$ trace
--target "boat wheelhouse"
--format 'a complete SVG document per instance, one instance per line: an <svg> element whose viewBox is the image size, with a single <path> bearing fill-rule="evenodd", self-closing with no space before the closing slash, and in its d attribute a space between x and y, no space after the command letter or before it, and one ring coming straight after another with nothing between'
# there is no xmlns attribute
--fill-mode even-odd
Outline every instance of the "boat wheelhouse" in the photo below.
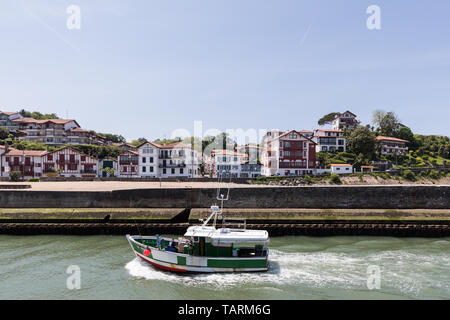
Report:
<svg viewBox="0 0 450 320"><path fill-rule="evenodd" d="M245 220L238 220L222 219L222 210L217 206L211 206L212 212L208 218L202 225L189 227L183 237L175 238L161 237L157 235L153 236L126 236L136 256L158 268L176 272L210 273L219 272L253 272L268 271L268 259L269 251L266 245L270 242L268 232L264 230L247 230ZM222 220L222 228L216 228L217 219ZM212 219L212 225L207 225Z"/></svg>

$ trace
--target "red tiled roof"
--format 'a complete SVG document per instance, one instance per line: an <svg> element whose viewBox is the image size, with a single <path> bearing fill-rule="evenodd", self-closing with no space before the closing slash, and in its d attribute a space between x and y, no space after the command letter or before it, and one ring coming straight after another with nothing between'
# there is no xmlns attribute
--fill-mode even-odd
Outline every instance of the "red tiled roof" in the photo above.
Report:
<svg viewBox="0 0 450 320"><path fill-rule="evenodd" d="M65 124L69 122L75 122L79 127L79 125L76 120L72 119L48 119L38 120L33 118L27 117L22 118L13 120L12 119L13 122L24 123L34 123L43 124L49 122L56 124Z"/></svg>
<svg viewBox="0 0 450 320"><path fill-rule="evenodd" d="M5 156L24 156L22 155L29 156L42 156L48 152L44 150L22 150L14 149L12 150L11 150L6 153L5 152Z"/></svg>
<svg viewBox="0 0 450 320"><path fill-rule="evenodd" d="M0 111L0 114L4 114L11 115L17 114L20 112L12 112Z"/></svg>
<svg viewBox="0 0 450 320"><path fill-rule="evenodd" d="M58 152L65 149L69 149L84 156L86 156L91 158L98 159L94 156L91 156L80 151L76 149L69 146L64 146L66 147L63 147L53 151L47 152L46 153L50 154Z"/></svg>
<svg viewBox="0 0 450 320"><path fill-rule="evenodd" d="M382 140L391 141L400 142L409 143L409 141L400 139L399 138L389 137L382 136L378 136L377 138L376 136L376 141L384 141Z"/></svg>

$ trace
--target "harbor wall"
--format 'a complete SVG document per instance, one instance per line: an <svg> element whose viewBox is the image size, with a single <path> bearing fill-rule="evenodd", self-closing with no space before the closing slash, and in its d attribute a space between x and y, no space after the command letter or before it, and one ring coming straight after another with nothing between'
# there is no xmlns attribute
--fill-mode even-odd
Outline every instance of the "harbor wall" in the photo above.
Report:
<svg viewBox="0 0 450 320"><path fill-rule="evenodd" d="M450 186L330 186L316 187L263 187L235 188L230 190L230 200L225 202L225 208L293 208L354 209L446 209L450 208ZM163 188L161 189L139 189L108 191L81 192L77 191L43 191L21 190L0 190L0 208L207 208L217 202L217 189L207 188ZM227 189L220 192L225 194Z"/></svg>

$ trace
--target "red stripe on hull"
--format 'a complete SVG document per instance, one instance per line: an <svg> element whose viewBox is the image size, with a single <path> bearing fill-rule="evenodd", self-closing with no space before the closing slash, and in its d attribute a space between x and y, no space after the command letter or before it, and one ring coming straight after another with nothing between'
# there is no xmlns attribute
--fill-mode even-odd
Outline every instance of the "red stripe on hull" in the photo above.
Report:
<svg viewBox="0 0 450 320"><path fill-rule="evenodd" d="M187 271L182 269L178 269L164 266L158 264L144 258L137 254L136 254L138 257L154 266L154 267L169 271L176 272L181 272L186 273Z"/></svg>

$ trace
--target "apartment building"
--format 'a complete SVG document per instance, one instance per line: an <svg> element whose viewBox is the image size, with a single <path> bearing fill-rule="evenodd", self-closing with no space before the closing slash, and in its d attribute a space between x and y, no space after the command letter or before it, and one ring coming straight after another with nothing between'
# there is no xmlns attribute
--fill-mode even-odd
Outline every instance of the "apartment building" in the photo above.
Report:
<svg viewBox="0 0 450 320"><path fill-rule="evenodd" d="M193 148L188 144L179 142L167 145L158 145L159 153L159 162L158 164L160 177L188 177L192 178L201 176L200 167L202 160L201 153Z"/></svg>
<svg viewBox="0 0 450 320"><path fill-rule="evenodd" d="M76 120L70 119L57 119L37 120L33 118L26 118L22 117L12 121L24 135L20 138L21 140L55 146L67 144L84 144L107 145L111 143L108 140L89 130L81 129Z"/></svg>
<svg viewBox="0 0 450 320"><path fill-rule="evenodd" d="M13 121L22 118L22 116L17 112L10 112L0 111L0 128L4 128L10 132L15 132L19 130L19 126L17 122Z"/></svg>
<svg viewBox="0 0 450 320"><path fill-rule="evenodd" d="M297 131L292 130L268 139L265 143L262 155L263 175L268 176L295 176L316 173L316 144L312 139L308 138Z"/></svg>
<svg viewBox="0 0 450 320"><path fill-rule="evenodd" d="M327 129L318 129L320 130L315 130L312 139L316 144L316 152L346 152L346 139L343 135L343 130Z"/></svg>

